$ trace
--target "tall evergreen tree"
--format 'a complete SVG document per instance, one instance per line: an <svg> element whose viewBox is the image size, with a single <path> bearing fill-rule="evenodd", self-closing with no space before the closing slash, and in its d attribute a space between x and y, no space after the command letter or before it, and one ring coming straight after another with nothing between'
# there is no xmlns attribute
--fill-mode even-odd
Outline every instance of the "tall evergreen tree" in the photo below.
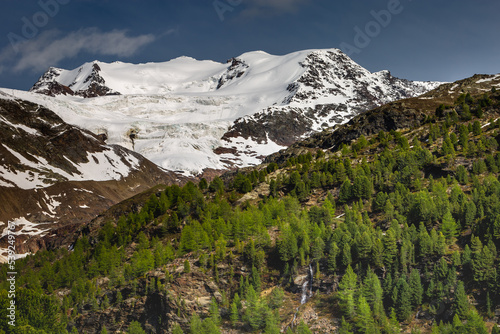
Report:
<svg viewBox="0 0 500 334"><path fill-rule="evenodd" d="M266 315L265 319L265 323L264 334L280 334L279 321L279 320L273 312L267 312Z"/></svg>
<svg viewBox="0 0 500 334"><path fill-rule="evenodd" d="M183 330L182 329L178 323L176 323L173 328L172 333L173 334L184 334Z"/></svg>
<svg viewBox="0 0 500 334"><path fill-rule="evenodd" d="M202 322L198 314L196 313L192 315L190 322L190 334L199 334L202 330Z"/></svg>
<svg viewBox="0 0 500 334"><path fill-rule="evenodd" d="M339 191L339 202L341 203L345 203L349 201L351 199L352 195L352 187L351 183L349 179L346 179L342 184Z"/></svg>
<svg viewBox="0 0 500 334"><path fill-rule="evenodd" d="M245 315L246 320L251 327L255 330L259 328L262 324L263 319L261 317L261 308L260 301L252 285L250 285L248 289L247 296L247 305Z"/></svg>
<svg viewBox="0 0 500 334"><path fill-rule="evenodd" d="M357 290L357 276L349 265L346 270L346 272L342 278L339 284L339 291L338 295L339 299L339 303L344 312L349 318L353 318L355 314L355 294Z"/></svg>
<svg viewBox="0 0 500 334"><path fill-rule="evenodd" d="M358 314L356 323L361 333L370 334L375 334L376 332L372 314L369 306L366 300L363 296L360 296L358 301L357 312Z"/></svg>
<svg viewBox="0 0 500 334"><path fill-rule="evenodd" d="M363 285L363 289L362 293L366 300L370 305L373 312L373 316L378 319L382 318L384 316L383 299L383 291L379 279L375 273L370 271L365 278Z"/></svg>
<svg viewBox="0 0 500 334"><path fill-rule="evenodd" d="M213 296L212 298L209 307L210 318L211 318L214 323L214 324L219 325L220 323L220 316L218 304L215 298Z"/></svg>
<svg viewBox="0 0 500 334"><path fill-rule="evenodd" d="M404 321L408 319L411 313L411 293L409 285L403 277L400 277L396 285L395 289L397 289L396 296L396 301L395 306L397 315L399 320Z"/></svg>
<svg viewBox="0 0 500 334"><path fill-rule="evenodd" d="M239 311L237 305L235 301L234 300L231 304L230 317L231 322L234 328L236 325L239 320Z"/></svg>
<svg viewBox="0 0 500 334"><path fill-rule="evenodd" d="M448 210L447 210L442 220L442 224L441 226L442 232L446 238L448 244L452 244L454 240L458 235L459 233L457 224L453 218L450 211Z"/></svg>
<svg viewBox="0 0 500 334"><path fill-rule="evenodd" d="M301 321L298 327L297 326L296 334L312 334L312 333L308 326L304 322L302 319Z"/></svg>
<svg viewBox="0 0 500 334"><path fill-rule="evenodd" d="M473 261L472 263L474 275L474 280L480 284L483 283L487 283L491 288L495 284L497 274L495 264L495 257L493 253L489 249L488 245L483 245L479 251L478 249L474 254Z"/></svg>
<svg viewBox="0 0 500 334"><path fill-rule="evenodd" d="M464 285L462 281L458 281L454 294L453 309L456 315L462 320L463 320L467 319L469 312L469 304L467 296L465 292L465 290Z"/></svg>
<svg viewBox="0 0 500 334"><path fill-rule="evenodd" d="M483 319L482 318L475 309L472 309L469 313L466 324L465 325L465 329L467 333L488 334L488 332Z"/></svg>
<svg viewBox="0 0 500 334"><path fill-rule="evenodd" d="M336 271L337 267L337 258L339 253L339 249L336 242L332 241L330 244L329 251L327 259L328 264L328 268L332 273Z"/></svg>
<svg viewBox="0 0 500 334"><path fill-rule="evenodd" d="M386 233L382 240L384 247L384 252L383 257L384 263L387 267L391 268L394 260L397 254L397 242L396 237L393 230L389 229Z"/></svg>
<svg viewBox="0 0 500 334"><path fill-rule="evenodd" d="M343 267L344 266L350 266L352 262L351 249L349 243L345 243L344 248L343 246L341 257Z"/></svg>
<svg viewBox="0 0 500 334"><path fill-rule="evenodd" d="M409 281L409 285L411 293L411 303L413 307L414 308L420 305L421 305L423 296L423 287L421 283L420 273L419 273L418 269L413 269L410 273Z"/></svg>
<svg viewBox="0 0 500 334"><path fill-rule="evenodd" d="M345 316L342 316L340 325L339 327L338 334L352 334L353 332L351 331L352 327L349 322L346 321L344 317Z"/></svg>

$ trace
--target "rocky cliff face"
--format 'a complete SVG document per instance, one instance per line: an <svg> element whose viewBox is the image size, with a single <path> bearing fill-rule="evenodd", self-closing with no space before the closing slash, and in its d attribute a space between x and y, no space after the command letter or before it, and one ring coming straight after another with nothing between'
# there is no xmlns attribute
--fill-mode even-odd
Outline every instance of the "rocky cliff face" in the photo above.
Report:
<svg viewBox="0 0 500 334"><path fill-rule="evenodd" d="M17 254L23 254L50 246L59 246L65 243L64 234L78 227L81 223L89 220L112 205L157 184L181 182L177 175L164 171L138 154L118 146L108 145L100 138L89 132L68 124L51 111L38 105L1 94L0 99L0 198L2 204L0 211L0 222L2 233L0 241L1 256L5 256L4 249L6 245L6 225L10 220L16 224Z"/></svg>
<svg viewBox="0 0 500 334"><path fill-rule="evenodd" d="M57 68L51 67L48 71L43 74L30 90L30 91L51 96L64 95L80 96L85 98L109 95L119 95L119 93L114 91L106 86L106 82L100 74L101 69L95 61L91 66L82 66L78 71L77 76L72 82L67 83L64 77L62 79L63 70Z"/></svg>

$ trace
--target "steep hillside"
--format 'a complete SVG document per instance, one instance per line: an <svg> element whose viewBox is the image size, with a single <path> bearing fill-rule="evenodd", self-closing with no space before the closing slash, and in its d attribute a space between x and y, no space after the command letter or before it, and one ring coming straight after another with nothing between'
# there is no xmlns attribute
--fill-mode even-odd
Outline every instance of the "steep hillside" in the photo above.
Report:
<svg viewBox="0 0 500 334"><path fill-rule="evenodd" d="M180 182L179 177L173 173L164 171L138 154L116 145L106 145L103 139L87 131L68 124L51 111L41 106L25 101L15 99L11 96L2 93L0 100L0 198L2 204L0 211L0 221L2 233L0 238L1 258L6 259L6 227L8 221L12 221L17 225L16 232L18 240L17 256L49 246L63 246L64 235L95 216L112 205L160 183L169 184Z"/></svg>
<svg viewBox="0 0 500 334"><path fill-rule="evenodd" d="M74 242L70 248L39 253L16 262L18 294L18 319L24 331L103 333L125 331L129 333L355 333L498 333L500 289L498 248L500 244L500 153L500 85L492 75L455 83L462 90L447 97L440 88L418 104L413 98L400 103L414 106L416 115L424 115L424 120L386 130L384 121L376 131L370 122L345 125L340 130L360 133L356 140L322 149L322 138L294 146L270 163L229 173L208 183L203 179L196 185L159 187L114 207L72 235ZM383 111L379 108L367 113L367 117L398 119L401 110ZM5 316L8 299L5 291L0 295L1 313ZM41 306L37 310L27 307L31 302ZM1 289L8 290L8 282L2 282ZM0 329L10 331L5 322Z"/></svg>
<svg viewBox="0 0 500 334"><path fill-rule="evenodd" d="M338 49L304 50L281 56L271 55L261 51L249 52L231 59L225 64L182 57L163 63L131 64L116 62L110 64L96 61L85 64L74 70L50 68L31 89L31 93L14 92L17 96L43 105L53 110L68 123L78 125L97 134L105 134L108 143L122 145L143 155L163 168L197 174L207 168L218 169L256 165L266 156L288 146L303 137L334 125L344 123L357 114L390 101L419 95L439 85L435 82L414 82L393 77L388 71L371 73L357 64Z"/></svg>
<svg viewBox="0 0 500 334"><path fill-rule="evenodd" d="M490 92L492 87L500 87L500 74L496 75L478 75L452 83L445 84L418 97L406 99L389 103L352 118L348 123L335 127L333 131L328 130L314 135L291 146L288 150L284 150L271 155L266 158L266 162L277 161L283 161L302 148L313 147L324 149L332 149L337 148L344 144L348 144L362 136L368 136L375 135L382 131L386 132L391 131L417 128L424 124L429 122L430 118L435 115L435 110L443 104L442 113L450 109L462 94L460 103L464 103L466 94L480 96L486 92ZM457 112L462 112L460 104L456 108Z"/></svg>

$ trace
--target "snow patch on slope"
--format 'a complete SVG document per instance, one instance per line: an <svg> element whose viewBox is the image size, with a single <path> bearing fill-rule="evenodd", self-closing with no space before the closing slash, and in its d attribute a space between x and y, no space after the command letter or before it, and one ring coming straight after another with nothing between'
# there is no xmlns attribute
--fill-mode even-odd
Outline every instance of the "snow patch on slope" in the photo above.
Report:
<svg viewBox="0 0 500 334"><path fill-rule="evenodd" d="M16 236L28 236L28 238L35 236L42 236L50 230L40 227L44 224L35 224L29 221L23 217L12 219L11 223L15 226L15 231L9 230L9 226L3 222L0 222L0 224L5 225L5 227L0 235L0 239L2 239L8 235L8 234ZM6 263L8 260L9 249L6 247L4 248L0 247L0 263ZM31 254L29 253L19 254L15 251L14 258L16 260L27 256ZM15 249L18 249L17 244Z"/></svg>
<svg viewBox="0 0 500 334"><path fill-rule="evenodd" d="M42 157L36 156L30 156L35 162L26 158L24 155L16 151L4 144L1 145L6 149L17 159L24 170L16 169L9 169L4 166L0 165L0 184L9 187L17 187L23 189L45 188L57 182L54 173L68 181L80 181L91 180L98 181L119 180L129 175L132 170L137 169L140 164L139 160L135 156L129 155L124 156L125 162L111 147L107 147L103 152L87 153L87 163L77 164L65 157L78 171L77 173L69 173L57 167L51 165L47 160Z"/></svg>

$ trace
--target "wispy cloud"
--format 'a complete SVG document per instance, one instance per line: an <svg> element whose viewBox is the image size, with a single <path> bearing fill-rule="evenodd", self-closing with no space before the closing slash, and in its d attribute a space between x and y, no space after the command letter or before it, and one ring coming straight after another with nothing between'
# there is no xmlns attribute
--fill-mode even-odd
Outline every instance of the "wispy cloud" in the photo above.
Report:
<svg viewBox="0 0 500 334"><path fill-rule="evenodd" d="M310 1L308 0L247 0L244 2L248 7L244 10L241 15L253 17L258 16L269 16L286 13L294 12L298 10L300 6Z"/></svg>
<svg viewBox="0 0 500 334"><path fill-rule="evenodd" d="M95 55L111 55L121 57L125 57L133 55L139 48L152 42L156 39L154 35L149 34L136 36L129 36L125 30L114 30L107 32L102 32L96 28L88 28L64 34L57 30L51 30L41 33L37 38L24 41L16 45L17 53L13 48L9 46L3 49L0 53L0 65L5 67L8 63L14 72L29 70L39 71L44 70L48 67L57 65L62 60L74 57L83 52Z"/></svg>
<svg viewBox="0 0 500 334"><path fill-rule="evenodd" d="M160 38L167 36L174 35L179 33L179 28L173 28L169 29L164 32L157 37Z"/></svg>

